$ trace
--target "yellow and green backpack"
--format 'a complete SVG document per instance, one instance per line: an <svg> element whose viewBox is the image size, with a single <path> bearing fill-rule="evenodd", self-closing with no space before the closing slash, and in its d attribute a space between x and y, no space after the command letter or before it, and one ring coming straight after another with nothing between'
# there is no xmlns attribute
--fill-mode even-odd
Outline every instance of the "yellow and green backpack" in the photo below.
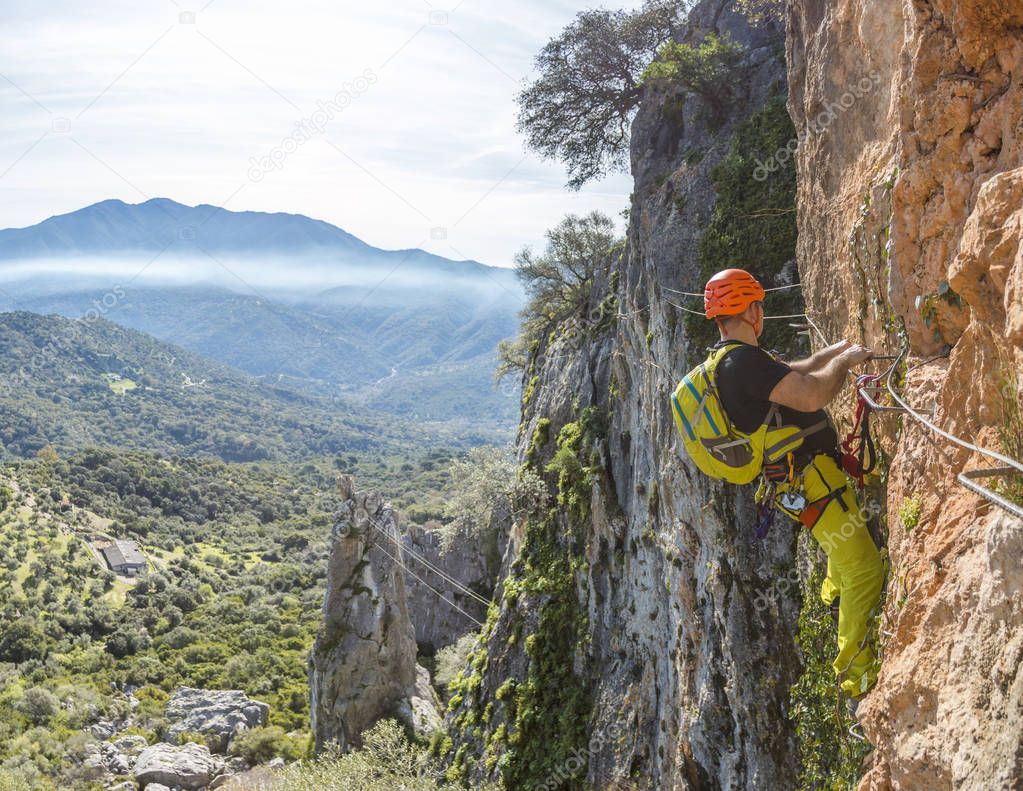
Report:
<svg viewBox="0 0 1023 791"><path fill-rule="evenodd" d="M671 396L672 411L686 450L699 469L709 476L737 484L748 484L757 478L765 464L772 464L798 449L805 437L828 426L826 420L804 429L783 423L778 405L773 403L763 423L751 435L739 431L727 417L715 383L716 367L724 357L742 343L734 342L713 350L705 361L685 375Z"/></svg>

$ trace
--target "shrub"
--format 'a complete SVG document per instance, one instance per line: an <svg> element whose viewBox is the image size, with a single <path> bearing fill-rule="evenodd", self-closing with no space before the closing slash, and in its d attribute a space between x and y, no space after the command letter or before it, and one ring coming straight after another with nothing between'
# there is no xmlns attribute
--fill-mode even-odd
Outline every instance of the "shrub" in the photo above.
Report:
<svg viewBox="0 0 1023 791"><path fill-rule="evenodd" d="M265 763L278 756L290 760L295 760L303 756L301 746L285 734L284 729L278 726L255 727L240 734L232 741L229 751L231 755L242 757L251 765Z"/></svg>
<svg viewBox="0 0 1023 791"><path fill-rule="evenodd" d="M45 688L37 687L31 687L25 691L21 699L15 704L15 708L35 724L44 724L60 710L60 702L54 694Z"/></svg>
<svg viewBox="0 0 1023 791"><path fill-rule="evenodd" d="M436 655L436 671L434 679L435 685L446 699L449 694L449 686L466 666L470 655L478 637L477 632L470 632L463 635L454 643L439 650Z"/></svg>
<svg viewBox="0 0 1023 791"><path fill-rule="evenodd" d="M546 506L547 490L541 478L528 470L519 475L516 463L508 450L490 447L472 448L467 458L453 461L448 471L451 481L445 514L451 521L438 527L442 549L448 552L459 538L465 537L478 541L484 538L493 538L488 530L493 524L494 515L502 510L515 514L541 509Z"/></svg>
<svg viewBox="0 0 1023 791"><path fill-rule="evenodd" d="M641 81L645 83L663 81L680 85L688 92L698 95L710 110L712 122L720 122L732 99L729 86L734 83L734 72L741 59L743 51L742 47L729 40L709 33L699 45L670 41L660 48L655 59L643 72Z"/></svg>
<svg viewBox="0 0 1023 791"><path fill-rule="evenodd" d="M33 787L24 777L22 774L11 772L4 770L0 770L0 791L32 791Z"/></svg>
<svg viewBox="0 0 1023 791"><path fill-rule="evenodd" d="M434 764L426 750L412 744L408 741L401 726L393 720L383 720L363 734L364 748L347 754L327 753L314 760L289 766L268 784L264 791L333 791L392 791L399 788L409 791L462 791L462 786L440 780L438 767ZM496 791L492 786L479 791Z"/></svg>
<svg viewBox="0 0 1023 791"><path fill-rule="evenodd" d="M907 532L910 532L918 525L920 517L922 504L922 499L919 494L915 494L911 497L904 498L899 510L899 514L902 525Z"/></svg>

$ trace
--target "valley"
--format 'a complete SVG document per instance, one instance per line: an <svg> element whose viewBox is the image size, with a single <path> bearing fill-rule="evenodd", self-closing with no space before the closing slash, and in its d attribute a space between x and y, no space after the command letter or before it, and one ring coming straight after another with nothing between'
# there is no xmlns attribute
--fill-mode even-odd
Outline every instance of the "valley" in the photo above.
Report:
<svg viewBox="0 0 1023 791"><path fill-rule="evenodd" d="M275 386L427 422L453 422L485 431L508 430L517 418L517 387L496 388L492 378L497 342L514 335L523 295L513 271L469 261L453 261L418 250L388 251L375 248L334 226L299 215L233 212L210 206L189 207L166 199L153 199L139 204L105 201L27 228L0 230L0 304L9 309L91 320L102 318L226 364ZM392 367L400 372L388 380Z"/></svg>

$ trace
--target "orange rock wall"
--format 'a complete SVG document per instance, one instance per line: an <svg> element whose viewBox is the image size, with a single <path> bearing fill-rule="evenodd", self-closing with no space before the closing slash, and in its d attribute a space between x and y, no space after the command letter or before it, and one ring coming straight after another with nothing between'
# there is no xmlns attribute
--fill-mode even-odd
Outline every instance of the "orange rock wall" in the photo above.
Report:
<svg viewBox="0 0 1023 791"><path fill-rule="evenodd" d="M905 389L910 403L934 408L937 425L989 448L1019 453L1020 423L1012 408L1019 404L1023 349L1023 5L1019 0L837 0L793 0L788 17L789 107L802 138L798 153L799 264L809 311L832 340L845 336L890 352L908 346L911 356ZM876 423L890 462L886 488L891 573L882 636L885 659L879 685L862 709L865 729L876 750L861 789L1018 788L1023 776L1023 523L959 485L956 473L996 464L940 438L908 417L880 417ZM866 79L877 86L843 102L851 87Z"/></svg>

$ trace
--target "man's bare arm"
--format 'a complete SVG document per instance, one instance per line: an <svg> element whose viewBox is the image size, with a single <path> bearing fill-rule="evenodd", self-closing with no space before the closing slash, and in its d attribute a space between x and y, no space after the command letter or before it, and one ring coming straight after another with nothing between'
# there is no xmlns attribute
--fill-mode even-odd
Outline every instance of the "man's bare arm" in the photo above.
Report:
<svg viewBox="0 0 1023 791"><path fill-rule="evenodd" d="M850 368L868 358L872 352L861 346L851 346L837 354L820 370L806 373L793 370L776 385L769 396L770 401L802 412L812 412L823 408L832 401L845 384L846 374Z"/></svg>
<svg viewBox="0 0 1023 791"><path fill-rule="evenodd" d="M790 363L788 364L792 370L802 374L809 374L821 370L836 357L852 346L848 340L842 340L812 355L808 358Z"/></svg>

